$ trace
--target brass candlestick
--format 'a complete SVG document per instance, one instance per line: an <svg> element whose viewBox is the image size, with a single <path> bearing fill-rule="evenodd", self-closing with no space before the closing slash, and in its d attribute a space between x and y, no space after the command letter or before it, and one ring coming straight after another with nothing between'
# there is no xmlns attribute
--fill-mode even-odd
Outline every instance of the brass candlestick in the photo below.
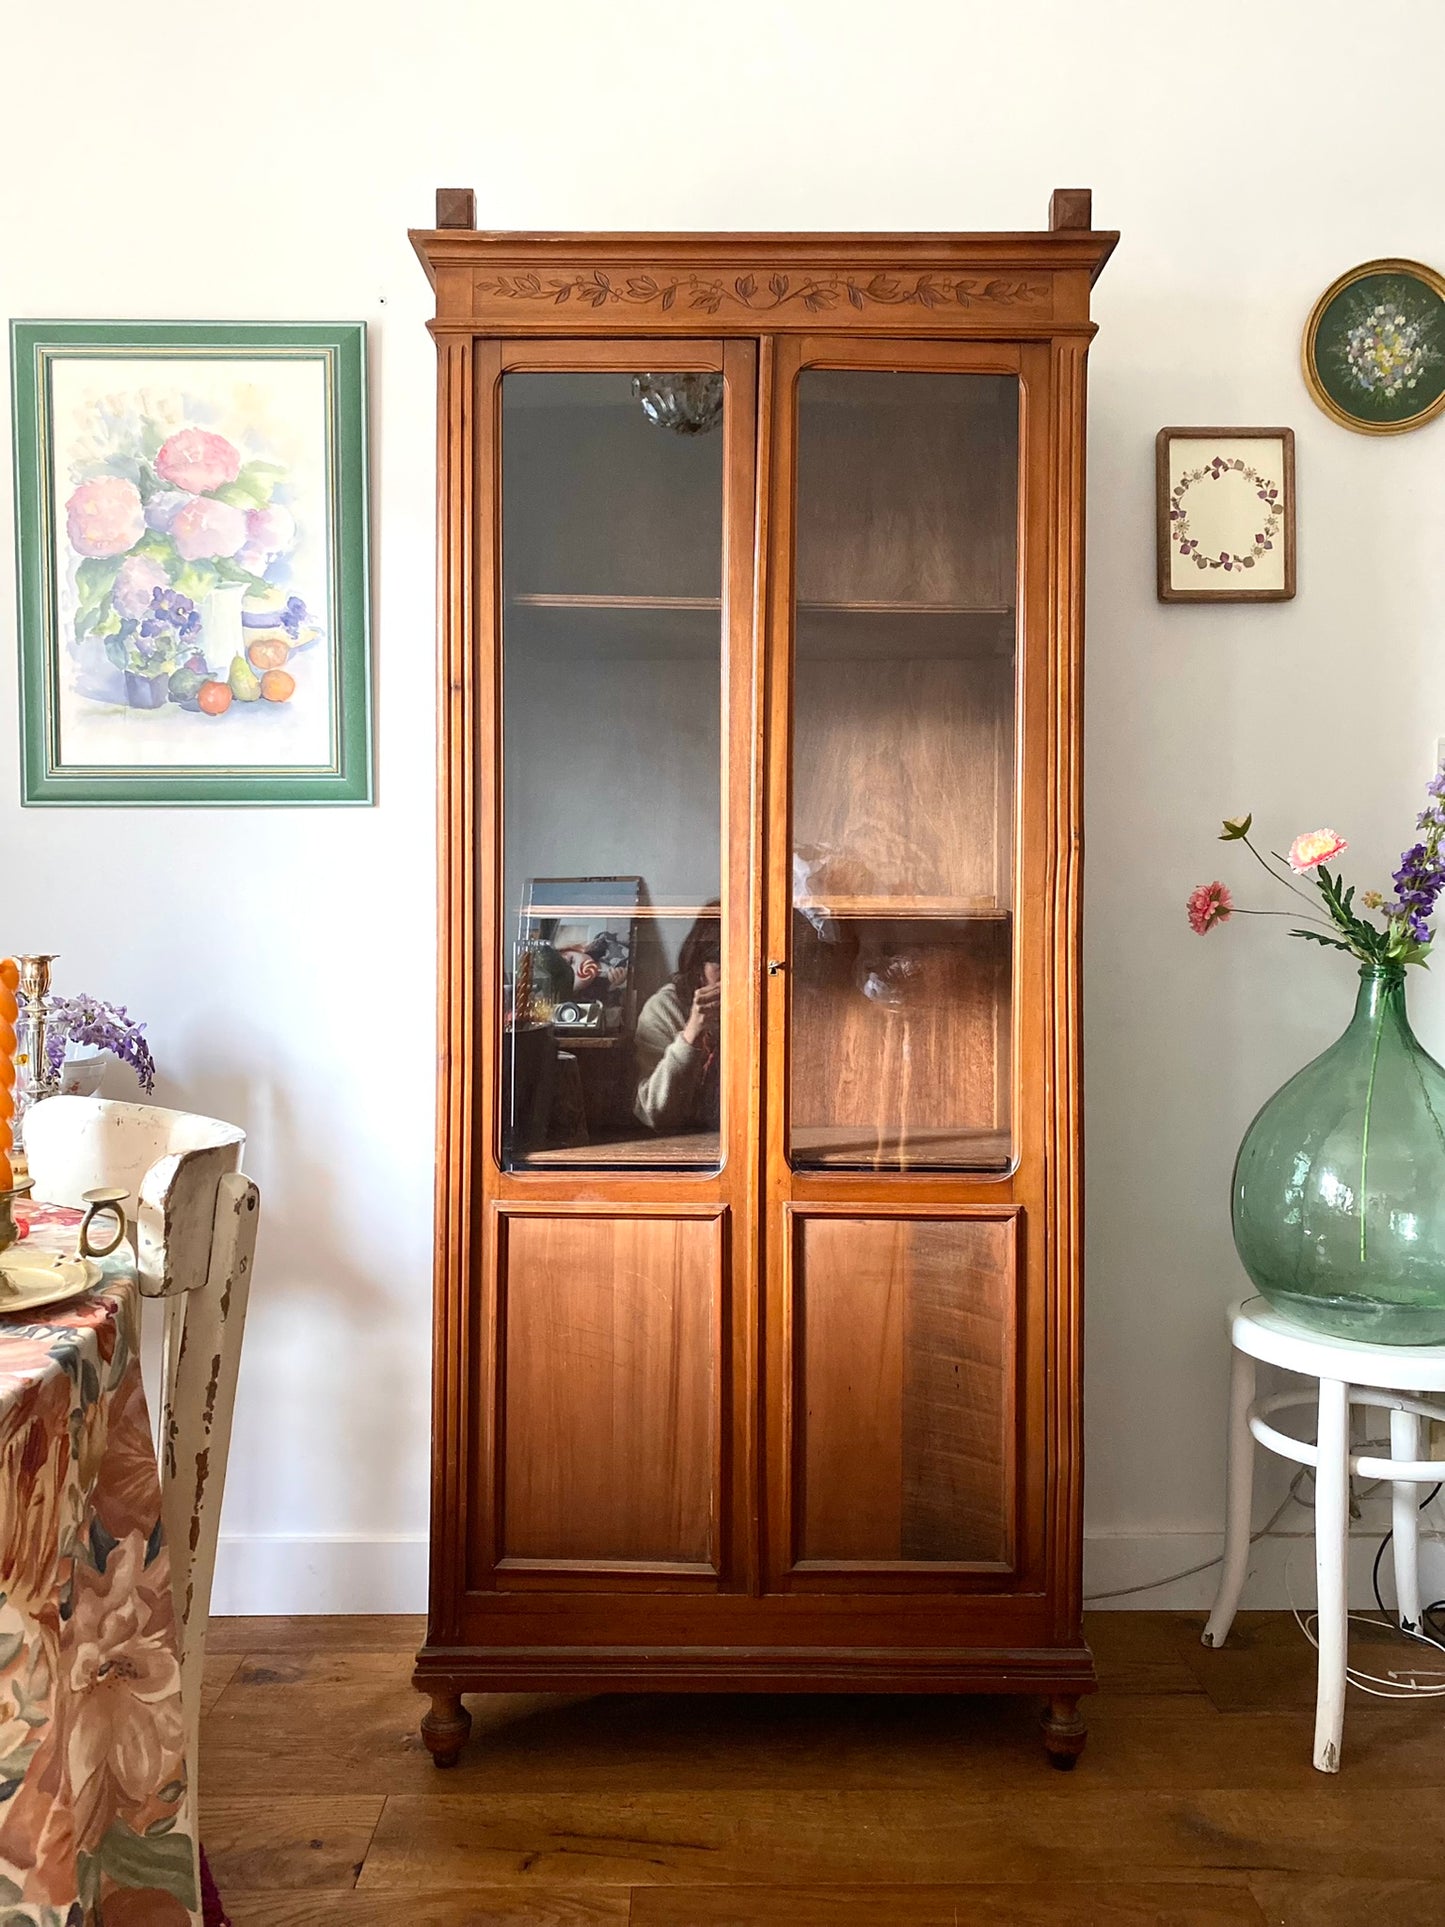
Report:
<svg viewBox="0 0 1445 1927"><path fill-rule="evenodd" d="M13 1208L15 1202L28 1196L32 1188L32 1182L28 1178L13 1183L11 1187L0 1191L0 1254L11 1248L19 1239L19 1230L14 1219Z"/></svg>
<svg viewBox="0 0 1445 1927"><path fill-rule="evenodd" d="M49 1068L47 1053L48 1010L47 1003L56 953L39 953L17 957L19 1009L16 1026L17 1039L14 1129L14 1152L23 1156L23 1124L25 1114L33 1104L57 1093L60 1079Z"/></svg>

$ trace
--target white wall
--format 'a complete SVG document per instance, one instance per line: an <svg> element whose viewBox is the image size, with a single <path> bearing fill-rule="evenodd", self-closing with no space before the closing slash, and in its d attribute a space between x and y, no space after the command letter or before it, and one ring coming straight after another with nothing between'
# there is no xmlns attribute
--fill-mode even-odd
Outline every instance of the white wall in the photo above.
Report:
<svg viewBox="0 0 1445 1927"><path fill-rule="evenodd" d="M1297 373L1300 329L1315 295L1348 264L1393 252L1445 264L1437 113L1445 14L1432 0L1404 0L1378 53L1373 18L1341 0L1275 6L950 0L740 0L725 12L638 0L512 8L464 0L251 0L244 9L151 4L144 23L97 0L11 10L0 134L0 311L22 316L359 318L371 324L379 804L373 811L19 811L13 649L0 647L0 948L59 950L61 984L105 991L149 1019L166 1101L243 1120L265 1215L227 1502L222 1605L274 1611L416 1606L426 1517L433 973L433 350L424 328L429 293L404 229L429 223L437 184L475 184L482 224L506 228L920 228L1040 226L1054 185L1092 184L1099 223L1124 230L1098 291L1092 398L1088 717L1089 1515L1095 1583L1125 1583L1210 1554L1220 1506L1223 1305L1237 1286L1225 1204L1232 1151L1256 1104L1343 1025L1353 984L1345 964L1288 944L1277 925L1238 923L1201 944L1185 930L1181 900L1202 877L1253 887L1236 854L1211 840L1218 817L1249 807L1276 836L1327 821L1351 837L1359 877L1382 880L1409 827L1445 715L1445 425L1400 439L1351 436L1313 409ZM1238 610L1162 609L1153 598L1152 439L1161 423L1293 423L1299 436L1300 594L1292 605ZM1414 991L1421 1034L1445 1052L1439 987Z"/></svg>

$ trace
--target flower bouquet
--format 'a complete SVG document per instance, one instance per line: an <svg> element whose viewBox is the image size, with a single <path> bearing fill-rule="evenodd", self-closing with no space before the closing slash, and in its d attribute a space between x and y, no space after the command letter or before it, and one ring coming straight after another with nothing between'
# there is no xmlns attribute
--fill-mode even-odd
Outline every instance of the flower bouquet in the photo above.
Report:
<svg viewBox="0 0 1445 1927"><path fill-rule="evenodd" d="M1445 776L1434 778L1416 825L1422 835L1403 852L1390 897L1374 889L1359 894L1326 865L1348 845L1328 828L1297 836L1285 856L1255 846L1250 815L1224 822L1220 840L1242 843L1274 882L1302 899L1307 910L1252 910L1236 905L1222 881L1199 885L1187 899L1189 926L1203 936L1240 913L1294 917L1292 936L1354 956L1361 981L1353 1020L1339 1040L1286 1083L1254 1118L1241 1145L1234 1170L1232 1218L1236 1250L1258 1289L1279 1311L1335 1336L1390 1343L1445 1343L1445 1070L1420 1046L1409 1023L1404 992L1407 968L1426 965L1435 936L1431 921L1445 881Z"/></svg>
<svg viewBox="0 0 1445 1927"><path fill-rule="evenodd" d="M320 635L302 600L281 586L299 531L284 499L286 470L279 463L244 459L226 436L195 425L167 433L149 416L121 420L104 445L77 465L65 511L69 543L76 557L74 639L77 650L99 644L113 677L110 695L136 709L159 709L170 703L219 717L234 701L289 701L296 684L284 666L289 654Z"/></svg>

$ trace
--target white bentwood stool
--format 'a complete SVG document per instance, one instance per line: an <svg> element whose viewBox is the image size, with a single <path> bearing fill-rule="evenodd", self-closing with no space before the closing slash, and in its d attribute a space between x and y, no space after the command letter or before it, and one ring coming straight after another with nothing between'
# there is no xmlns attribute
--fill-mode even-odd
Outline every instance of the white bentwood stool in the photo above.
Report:
<svg viewBox="0 0 1445 1927"><path fill-rule="evenodd" d="M1313 1763L1321 1772L1339 1771L1345 1700L1348 1628L1347 1575L1350 1475L1391 1482L1394 1568L1399 1623L1405 1631L1419 1630L1422 1614L1418 1569L1419 1485L1445 1478L1445 1461L1421 1458L1422 1421L1445 1418L1445 1407L1419 1395L1445 1392L1445 1346L1389 1346L1339 1339L1307 1331L1275 1311L1262 1298L1252 1297L1233 1304L1227 1317L1233 1353L1229 1419L1226 1536L1220 1590L1201 1639L1207 1647L1220 1647L1229 1634L1246 1577L1251 1543L1254 1443L1313 1470L1318 1624L1318 1678ZM1315 1393L1303 1388L1255 1399L1257 1360L1319 1380L1316 1443L1295 1440L1266 1422L1274 1412L1315 1402ZM1349 1436L1351 1404L1390 1412L1390 1458L1351 1453Z"/></svg>

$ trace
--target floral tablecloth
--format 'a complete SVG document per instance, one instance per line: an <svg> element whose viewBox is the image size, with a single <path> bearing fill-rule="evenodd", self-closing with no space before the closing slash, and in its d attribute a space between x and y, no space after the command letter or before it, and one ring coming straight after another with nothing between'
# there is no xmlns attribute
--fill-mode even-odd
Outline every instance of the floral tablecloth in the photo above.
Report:
<svg viewBox="0 0 1445 1927"><path fill-rule="evenodd" d="M138 1358L139 1299L127 1246L122 1246L96 1289L63 1308L0 1317L0 1927L191 1927L197 1916L178 1651L158 1476ZM79 1212L20 1207L35 1246L74 1252Z"/></svg>

